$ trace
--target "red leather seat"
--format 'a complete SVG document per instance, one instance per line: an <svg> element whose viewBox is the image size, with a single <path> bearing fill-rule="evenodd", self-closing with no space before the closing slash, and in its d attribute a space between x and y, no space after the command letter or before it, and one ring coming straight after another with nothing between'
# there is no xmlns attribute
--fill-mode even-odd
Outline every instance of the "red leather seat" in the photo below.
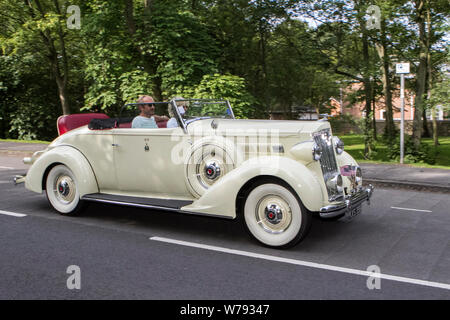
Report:
<svg viewBox="0 0 450 320"><path fill-rule="evenodd" d="M105 114L101 113L82 113L80 114L76 114L66 115L60 116L57 120L57 124L58 134L61 135L69 131L88 124L93 119L105 119L110 117Z"/></svg>
<svg viewBox="0 0 450 320"><path fill-rule="evenodd" d="M132 124L131 122L128 122L124 123L119 123L118 127L121 128L131 128L131 124Z"/></svg>

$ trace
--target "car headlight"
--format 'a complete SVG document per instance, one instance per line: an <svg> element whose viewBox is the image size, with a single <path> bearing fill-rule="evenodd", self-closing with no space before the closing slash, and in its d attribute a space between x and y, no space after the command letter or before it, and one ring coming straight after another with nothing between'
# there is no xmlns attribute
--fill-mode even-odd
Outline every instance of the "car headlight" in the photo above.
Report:
<svg viewBox="0 0 450 320"><path fill-rule="evenodd" d="M313 158L315 161L319 161L321 157L322 153L322 149L320 145L314 144L312 151Z"/></svg>
<svg viewBox="0 0 450 320"><path fill-rule="evenodd" d="M334 144L336 152L339 155L343 153L344 151L344 143L340 138L336 137L334 137Z"/></svg>
<svg viewBox="0 0 450 320"><path fill-rule="evenodd" d="M342 193L343 189L343 179L341 175L340 174L336 174L336 175L328 180L327 183L326 183L329 188L337 191L340 193Z"/></svg>

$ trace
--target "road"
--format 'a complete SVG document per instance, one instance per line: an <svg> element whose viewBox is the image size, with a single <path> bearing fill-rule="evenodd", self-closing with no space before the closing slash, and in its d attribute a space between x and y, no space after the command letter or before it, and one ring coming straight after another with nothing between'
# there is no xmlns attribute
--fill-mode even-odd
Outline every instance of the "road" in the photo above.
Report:
<svg viewBox="0 0 450 320"><path fill-rule="evenodd" d="M0 169L0 299L256 299L450 299L450 198L447 194L388 189L376 189L370 206L364 206L363 213L351 222L314 220L310 235L297 246L288 250L278 250L262 247L248 236L239 221L235 221L92 203L80 217L64 217L57 214L50 208L45 196L29 192L23 185L14 186L11 181L13 176L27 170L11 157L8 162L2 160ZM68 266L79 266L81 289L68 289L67 282L72 273L67 273ZM376 265L381 278L368 278L367 268Z"/></svg>

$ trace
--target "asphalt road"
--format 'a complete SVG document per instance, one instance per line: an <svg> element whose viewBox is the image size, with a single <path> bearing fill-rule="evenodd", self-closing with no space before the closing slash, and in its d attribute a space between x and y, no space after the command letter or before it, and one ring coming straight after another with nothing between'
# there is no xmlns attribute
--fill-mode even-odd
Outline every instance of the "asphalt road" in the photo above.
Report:
<svg viewBox="0 0 450 320"><path fill-rule="evenodd" d="M262 247L248 236L239 221L234 221L99 204L91 204L81 217L62 217L51 209L44 195L35 194L25 189L23 185L14 186L11 179L16 174L24 173L24 169L13 169L16 163L12 161L0 169L0 299L278 299L450 299L450 199L447 194L388 189L377 189L370 206L364 206L363 213L351 222L325 222L314 219L311 233L303 242L290 250L276 250ZM81 289L68 289L67 282L72 273L67 273L67 268L72 265L79 266ZM367 267L377 265L382 278L368 278ZM21 218L7 213L24 214ZM371 290L367 287L368 282L375 288Z"/></svg>

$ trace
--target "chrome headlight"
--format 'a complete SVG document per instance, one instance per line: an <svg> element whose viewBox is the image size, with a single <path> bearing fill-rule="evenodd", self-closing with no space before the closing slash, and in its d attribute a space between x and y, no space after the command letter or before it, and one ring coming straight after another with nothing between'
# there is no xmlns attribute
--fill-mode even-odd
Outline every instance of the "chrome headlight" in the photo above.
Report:
<svg viewBox="0 0 450 320"><path fill-rule="evenodd" d="M326 184L327 184L328 188L338 191L340 193L342 193L343 189L343 179L341 175L340 174L336 174L336 175L328 180Z"/></svg>
<svg viewBox="0 0 450 320"><path fill-rule="evenodd" d="M344 143L340 138L336 137L334 137L334 144L336 152L339 155L343 153L344 149Z"/></svg>
<svg viewBox="0 0 450 320"><path fill-rule="evenodd" d="M315 161L319 161L321 157L322 153L322 149L320 145L316 144L314 144L312 152L313 158Z"/></svg>

